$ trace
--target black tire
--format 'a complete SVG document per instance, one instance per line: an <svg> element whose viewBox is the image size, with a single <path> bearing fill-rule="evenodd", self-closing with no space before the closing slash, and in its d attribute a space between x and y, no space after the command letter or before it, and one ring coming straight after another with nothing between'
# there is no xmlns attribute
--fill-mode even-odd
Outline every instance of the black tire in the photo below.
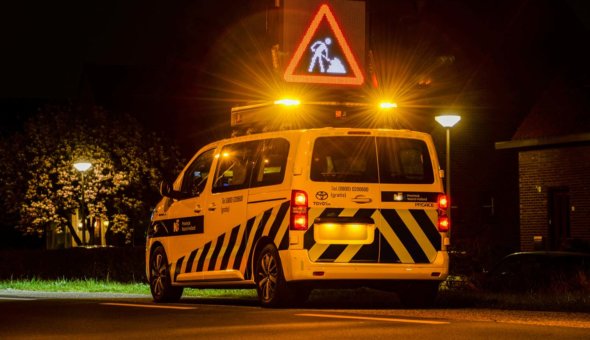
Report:
<svg viewBox="0 0 590 340"><path fill-rule="evenodd" d="M436 281L412 281L414 282L409 282L399 289L397 293L398 298L404 307L409 308L429 308L433 306L437 296L440 282Z"/></svg>
<svg viewBox="0 0 590 340"><path fill-rule="evenodd" d="M258 296L260 302L263 307L283 307L289 304L289 293L284 276L280 259L277 248L272 244L268 244L263 247L258 256L255 263L255 279Z"/></svg>
<svg viewBox="0 0 590 340"><path fill-rule="evenodd" d="M184 288L172 286L168 261L163 246L157 246L150 255L150 275L149 280L151 293L154 301L158 303L165 302L176 302L181 298Z"/></svg>

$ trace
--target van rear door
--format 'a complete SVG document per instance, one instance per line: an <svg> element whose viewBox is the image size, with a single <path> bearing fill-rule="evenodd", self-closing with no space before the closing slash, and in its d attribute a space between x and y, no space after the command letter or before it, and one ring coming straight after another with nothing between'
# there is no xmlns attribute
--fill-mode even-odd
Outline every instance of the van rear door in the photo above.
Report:
<svg viewBox="0 0 590 340"><path fill-rule="evenodd" d="M441 247L441 236L436 227L438 216L436 201L440 190L440 184L435 177L435 157L424 139L393 135L389 132L369 132L365 135L348 132L347 135L320 136L314 140L310 170L311 189L309 193L309 229L304 236L304 248L308 250L310 260L318 262L383 263L432 263Z"/></svg>
<svg viewBox="0 0 590 340"><path fill-rule="evenodd" d="M380 181L381 203L380 211L384 221L380 226L380 231L382 238L380 253L380 262L393 263L432 263L441 247L441 236L436 227L438 216L436 204L440 185L435 179L433 157L425 140L419 139L383 136L376 138L378 157Z"/></svg>
<svg viewBox="0 0 590 340"><path fill-rule="evenodd" d="M368 131L366 134L323 136L315 138L311 159L310 176L311 183L309 193L309 228L304 237L304 248L308 250L309 259L315 262L356 263L379 263L379 239L378 227L381 218L378 212L380 197L375 139Z"/></svg>

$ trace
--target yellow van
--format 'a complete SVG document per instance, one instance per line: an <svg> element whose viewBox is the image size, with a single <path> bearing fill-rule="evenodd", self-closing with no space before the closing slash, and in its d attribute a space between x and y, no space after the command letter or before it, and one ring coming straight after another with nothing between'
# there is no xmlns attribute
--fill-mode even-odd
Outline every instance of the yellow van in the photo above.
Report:
<svg viewBox="0 0 590 340"><path fill-rule="evenodd" d="M423 306L434 302L439 285L448 275L449 260L446 248L449 243L448 232L447 204L434 145L429 134L407 130L340 128L320 128L261 133L226 139L212 143L200 149L173 183L163 183L161 189L163 197L154 210L148 234L146 254L146 272L155 302L177 301L185 287L256 288L261 305L268 307L287 305L305 300L313 288L367 286L397 291L401 301L408 306Z"/></svg>

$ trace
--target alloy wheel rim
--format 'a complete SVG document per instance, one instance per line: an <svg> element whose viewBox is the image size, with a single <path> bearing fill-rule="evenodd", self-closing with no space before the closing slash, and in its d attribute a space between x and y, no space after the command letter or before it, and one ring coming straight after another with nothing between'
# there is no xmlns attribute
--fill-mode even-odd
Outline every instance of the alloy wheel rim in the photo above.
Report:
<svg viewBox="0 0 590 340"><path fill-rule="evenodd" d="M167 275L166 271L166 267L164 263L162 254L157 254L153 260L152 273L152 284L153 290L155 295L160 296L163 294L164 286L164 280L166 279Z"/></svg>
<svg viewBox="0 0 590 340"><path fill-rule="evenodd" d="M264 301L270 301L273 297L275 293L278 275L278 267L274 257L269 253L265 253L261 259L260 267L258 272L259 280L258 284L259 290Z"/></svg>

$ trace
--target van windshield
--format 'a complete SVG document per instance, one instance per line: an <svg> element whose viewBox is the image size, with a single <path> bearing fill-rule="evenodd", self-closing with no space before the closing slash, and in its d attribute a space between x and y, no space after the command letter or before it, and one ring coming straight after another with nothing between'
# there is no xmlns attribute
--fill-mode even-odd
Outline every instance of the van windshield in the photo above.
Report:
<svg viewBox="0 0 590 340"><path fill-rule="evenodd" d="M321 137L315 140L312 157L311 176L312 181L330 182L383 183L405 183L430 184L434 182L432 165L427 146L424 141L415 139L386 137L344 136L336 136L334 137Z"/></svg>

